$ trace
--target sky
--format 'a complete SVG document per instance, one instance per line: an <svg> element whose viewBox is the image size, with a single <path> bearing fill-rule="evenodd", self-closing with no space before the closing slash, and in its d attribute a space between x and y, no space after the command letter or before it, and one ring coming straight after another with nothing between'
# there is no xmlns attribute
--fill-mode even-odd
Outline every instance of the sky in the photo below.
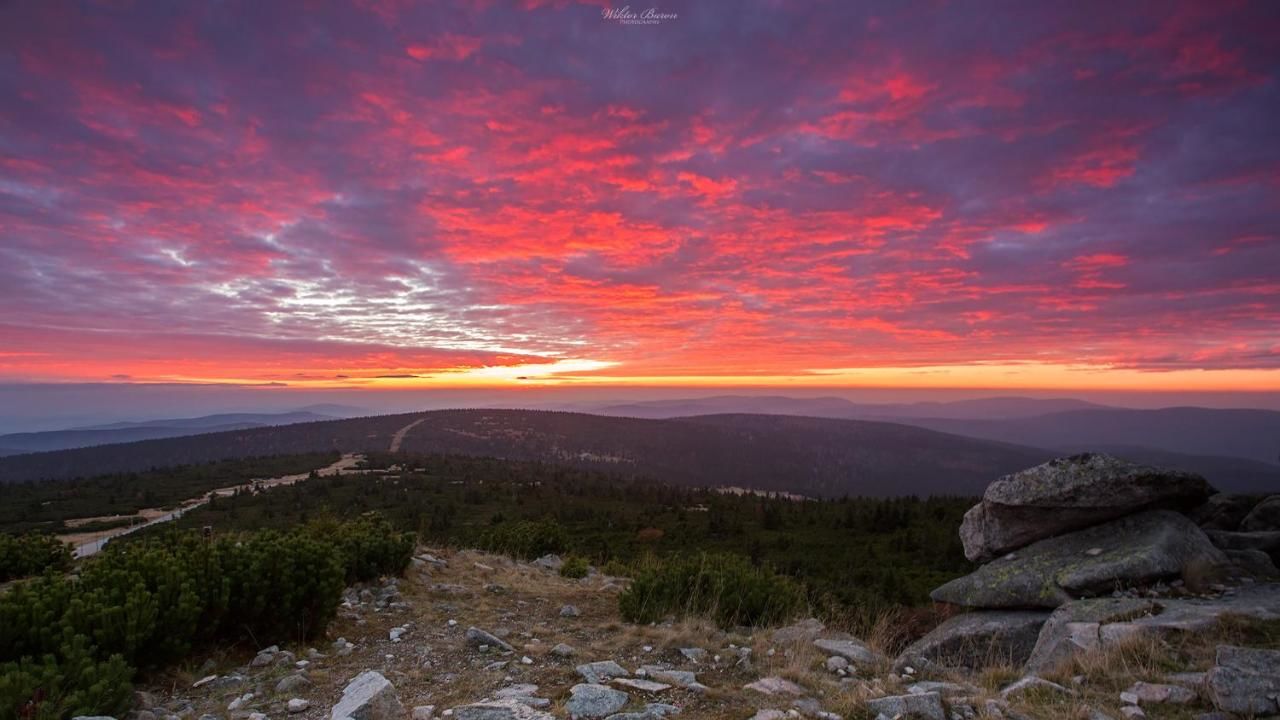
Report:
<svg viewBox="0 0 1280 720"><path fill-rule="evenodd" d="M0 384L218 384L311 390L560 387L873 387L1166 392L1276 392L1280 384L1280 10L1274 2L669 2L629 6L561 1L168 2L12 0L0 4Z"/></svg>

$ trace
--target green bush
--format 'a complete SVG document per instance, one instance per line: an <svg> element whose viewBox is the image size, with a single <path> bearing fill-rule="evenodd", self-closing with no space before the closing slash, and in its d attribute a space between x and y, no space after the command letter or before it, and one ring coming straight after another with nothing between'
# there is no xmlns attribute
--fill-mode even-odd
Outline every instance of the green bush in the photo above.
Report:
<svg viewBox="0 0 1280 720"><path fill-rule="evenodd" d="M338 522L334 521L313 523L310 528L313 532L329 535L334 539L342 553L345 582L349 584L367 581L386 575L397 575L403 572L411 560L416 540L414 534L397 532L386 519L375 513L366 513L357 520L348 522Z"/></svg>
<svg viewBox="0 0 1280 720"><path fill-rule="evenodd" d="M16 536L0 534L0 582L40 574L47 570L65 571L71 566L72 558L70 546L52 536L40 534L28 534Z"/></svg>
<svg viewBox="0 0 1280 720"><path fill-rule="evenodd" d="M127 709L132 693L131 681L134 671L118 654L98 661L83 636L77 636L56 655L47 654L38 658L24 657L12 662L0 663L0 718L23 718L27 720L57 720L71 716L109 714L116 717Z"/></svg>
<svg viewBox="0 0 1280 720"><path fill-rule="evenodd" d="M569 548L568 532L556 521L515 521L505 522L488 529L481 537L478 544L480 548L493 552L505 554L524 559L531 559L550 553L562 553Z"/></svg>
<svg viewBox="0 0 1280 720"><path fill-rule="evenodd" d="M722 554L701 554L696 556L676 557L643 569L636 574L629 588L619 596L619 611L627 621L641 623L653 622L668 616L709 616L722 627L769 625L789 619L799 611L804 601L804 594L800 586L791 579L768 570L754 567L742 556Z"/></svg>
<svg viewBox="0 0 1280 720"><path fill-rule="evenodd" d="M585 558L578 556L573 556L566 560L562 565L559 571L560 575L567 578L578 579L586 577L590 568L589 564Z"/></svg>
<svg viewBox="0 0 1280 720"><path fill-rule="evenodd" d="M369 579L380 574L400 573L407 567L413 547L413 537L396 532L383 519L369 515L345 527L306 526L209 541L196 533L173 533L109 545L103 553L84 562L77 581L55 572L17 584L0 596L0 720L16 716L41 719L72 715L118 714L128 702L130 681L137 667L162 667L187 655L195 645L215 639L248 640L260 644L319 636L334 616L347 578Z"/></svg>

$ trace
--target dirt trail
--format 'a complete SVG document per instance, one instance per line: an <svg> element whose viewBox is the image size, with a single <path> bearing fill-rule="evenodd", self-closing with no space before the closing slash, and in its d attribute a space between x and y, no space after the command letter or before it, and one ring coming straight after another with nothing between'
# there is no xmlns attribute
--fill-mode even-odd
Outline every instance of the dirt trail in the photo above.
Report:
<svg viewBox="0 0 1280 720"><path fill-rule="evenodd" d="M393 437L389 447L389 452L395 453L399 451L402 442L407 433L413 428L423 422L427 418L420 418L397 431Z"/></svg>
<svg viewBox="0 0 1280 720"><path fill-rule="evenodd" d="M139 510L137 515L145 520L135 525L88 533L74 533L58 536L64 541L74 545L74 555L81 558L96 554L112 538L131 533L158 523L174 520L191 510L207 503L210 494L225 497L234 494L236 490L254 487L266 488L304 481L310 477L310 472L252 481L248 483L213 490L179 504L174 509L148 508ZM316 471L319 476L327 476L352 470L365 456L348 453L332 464ZM114 519L120 516L105 516L101 518L80 518L75 522L83 523L101 519Z"/></svg>

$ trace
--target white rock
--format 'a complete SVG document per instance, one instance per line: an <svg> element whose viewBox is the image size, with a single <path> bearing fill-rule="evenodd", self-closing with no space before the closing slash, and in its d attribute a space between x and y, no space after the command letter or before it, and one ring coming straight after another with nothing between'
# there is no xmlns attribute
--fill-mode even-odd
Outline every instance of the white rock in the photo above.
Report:
<svg viewBox="0 0 1280 720"><path fill-rule="evenodd" d="M760 679L752 683L745 685L744 689L752 690L758 692L768 695L782 694L799 695L805 694L805 690L800 686L795 683L780 677L774 676Z"/></svg>
<svg viewBox="0 0 1280 720"><path fill-rule="evenodd" d="M393 685L380 673L373 671L366 671L357 676L347 685L339 702L331 709L331 720L402 720L405 713Z"/></svg>
<svg viewBox="0 0 1280 720"><path fill-rule="evenodd" d="M288 701L287 706L287 711L292 714L306 711L310 707L310 703L308 700L299 698L293 698Z"/></svg>

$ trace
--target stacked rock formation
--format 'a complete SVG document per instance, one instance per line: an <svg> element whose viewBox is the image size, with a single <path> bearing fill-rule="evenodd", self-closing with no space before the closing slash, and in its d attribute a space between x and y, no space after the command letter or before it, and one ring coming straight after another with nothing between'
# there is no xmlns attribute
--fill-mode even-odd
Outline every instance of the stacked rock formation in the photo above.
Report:
<svg viewBox="0 0 1280 720"><path fill-rule="evenodd" d="M1259 616L1280 615L1280 591L1272 585L1227 590L1223 583L1236 579L1246 583L1276 576L1275 560L1280 552L1280 495L1259 502L1235 496L1217 495L1203 477L1191 473L1141 466L1103 454L1085 454L1055 460L999 479L988 487L981 502L966 514L960 532L967 557L983 564L974 572L935 589L932 599L971 610L948 621L910 647L898 661L901 665L937 663L970 667L1010 663L1043 666L1106 641L1103 635L1139 632L1179 617L1184 625L1223 611L1211 601L1226 590L1233 604L1245 606L1244 614Z"/></svg>

